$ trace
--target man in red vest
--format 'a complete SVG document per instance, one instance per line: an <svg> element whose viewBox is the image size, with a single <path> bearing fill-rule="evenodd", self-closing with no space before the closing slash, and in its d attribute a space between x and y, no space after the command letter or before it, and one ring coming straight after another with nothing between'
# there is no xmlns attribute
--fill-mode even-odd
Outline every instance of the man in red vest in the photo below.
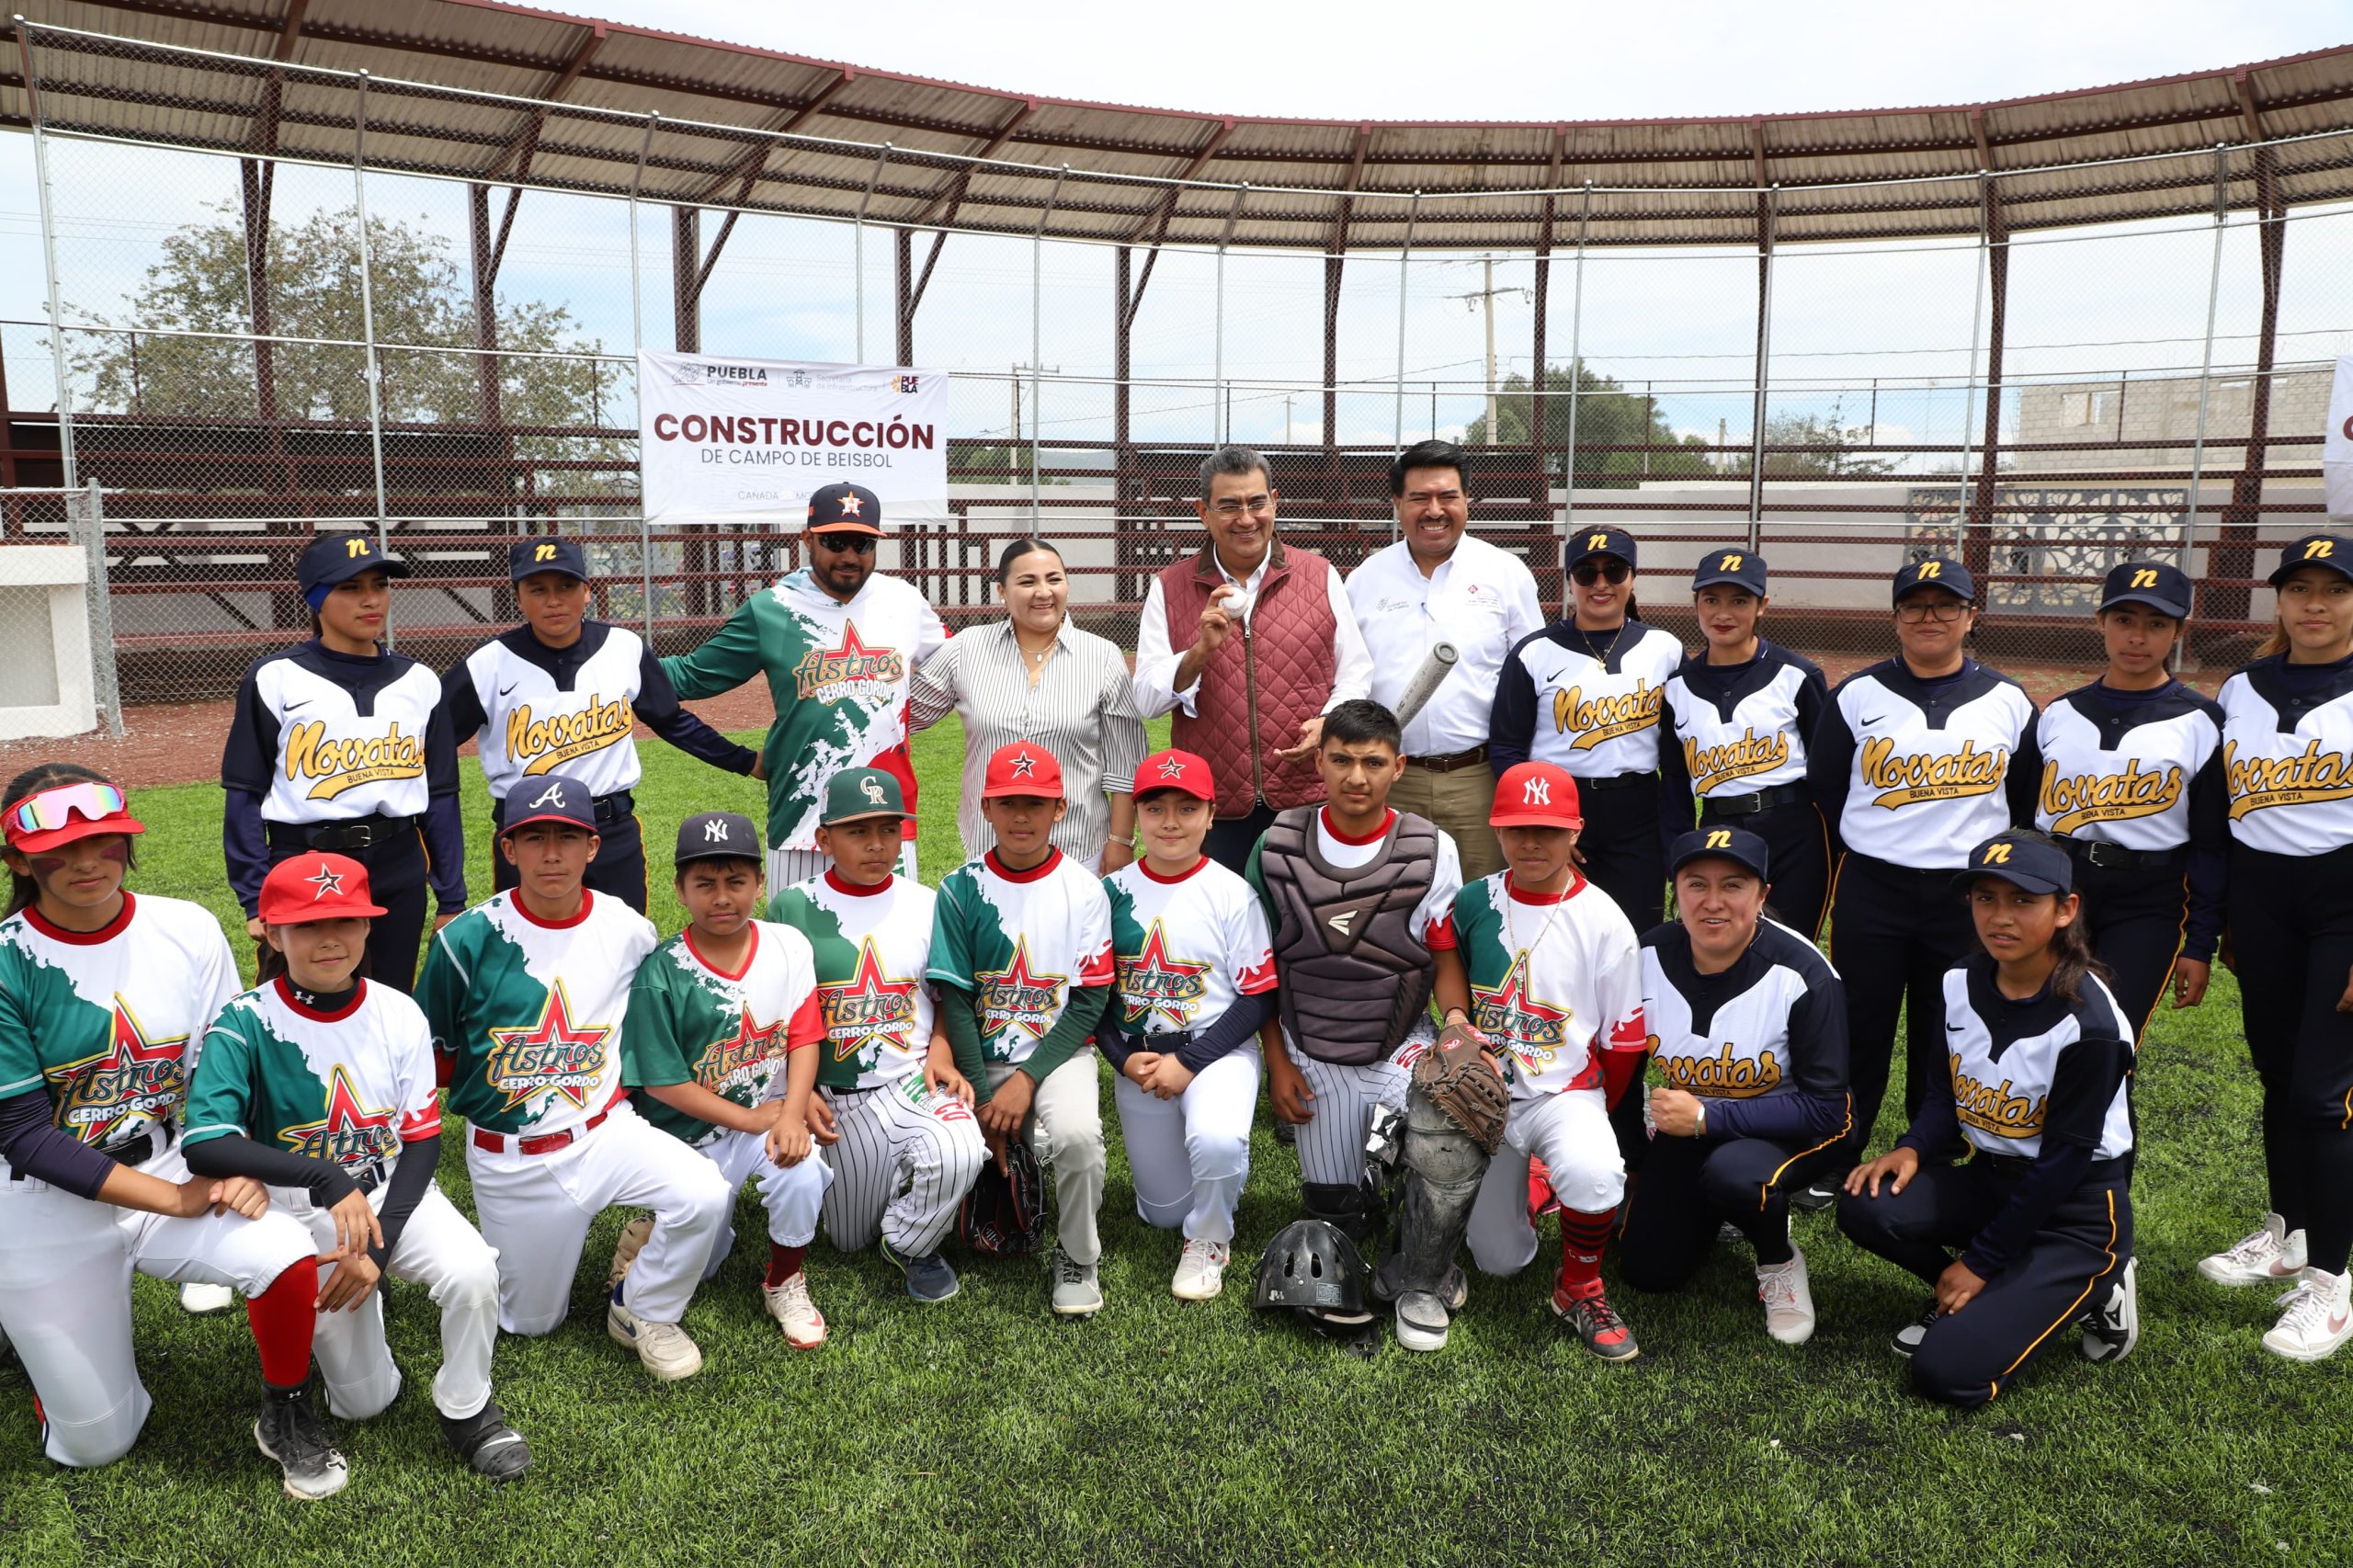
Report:
<svg viewBox="0 0 2353 1568"><path fill-rule="evenodd" d="M1147 718L1174 710L1172 744L1208 760L1215 781L1217 817L1203 846L1207 856L1238 873L1278 810L1322 801L1324 791L1313 760L1325 710L1368 693L1371 663L1339 574L1318 554L1283 545L1276 536L1277 496L1265 459L1251 449L1226 446L1201 464L1202 499L1196 505L1209 534L1203 550L1164 569L1148 591L1140 622L1133 684L1136 707Z"/></svg>

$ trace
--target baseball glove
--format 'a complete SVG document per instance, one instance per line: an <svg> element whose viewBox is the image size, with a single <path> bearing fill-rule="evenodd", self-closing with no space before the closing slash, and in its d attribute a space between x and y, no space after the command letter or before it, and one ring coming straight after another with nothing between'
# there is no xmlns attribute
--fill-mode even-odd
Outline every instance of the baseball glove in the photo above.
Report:
<svg viewBox="0 0 2353 1568"><path fill-rule="evenodd" d="M1413 1064L1412 1087L1492 1155L1501 1144L1509 1111L1509 1094L1504 1080L1484 1056L1484 1038L1466 1025L1449 1025L1440 1032L1434 1048L1423 1053Z"/></svg>
<svg viewBox="0 0 2353 1568"><path fill-rule="evenodd" d="M1008 1172L1000 1171L994 1158L987 1161L960 1208L958 1228L961 1239L977 1254L994 1257L1018 1257L1032 1255L1040 1240L1043 1215L1043 1181L1038 1160L1024 1139L1013 1137L1006 1143Z"/></svg>

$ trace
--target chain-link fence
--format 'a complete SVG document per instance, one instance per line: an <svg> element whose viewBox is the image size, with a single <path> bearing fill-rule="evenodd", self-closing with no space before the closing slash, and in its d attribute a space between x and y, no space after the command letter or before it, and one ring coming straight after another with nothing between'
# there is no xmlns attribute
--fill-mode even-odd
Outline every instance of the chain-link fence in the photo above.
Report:
<svg viewBox="0 0 2353 1568"><path fill-rule="evenodd" d="M2077 666L2094 653L2087 609L2099 574L2127 555L2178 560L2202 583L2196 660L2229 663L2270 619L2262 549L2323 521L2317 459L2333 356L2353 350L2353 206L2297 199L2318 172L2353 168L2353 131L2117 161L2100 189L2177 192L2173 217L2059 229L2029 221L2058 176L2035 169L1840 189L1857 209L1974 206L1975 235L1787 244L1776 229L1782 192L1757 190L1749 243L1643 244L1639 217L1726 192L1563 190L1554 242L1542 255L1446 249L1465 195L1359 213L1345 252L1164 244L1143 231L1096 244L960 228L958 203L995 179L1042 186L1047 210L1103 209L1149 185L1190 211L1280 199L1282 192L1026 168L483 95L26 25L44 301L0 306L0 482L104 487L114 642L128 701L223 695L251 658L307 629L292 559L318 529L368 528L418 564L397 608L397 645L438 664L513 617L503 556L511 539L561 530L591 542L600 612L683 647L797 557L792 528L648 528L639 508L635 352L641 346L910 365L949 372L953 524L894 539L882 559L959 620L991 614L995 547L1029 531L1064 543L1082 617L1124 639L1152 572L1199 540L1191 500L1203 451L1230 439L1267 453L1287 535L1348 567L1394 537L1385 470L1398 445L1438 434L1473 449L1474 528L1525 554L1556 602L1561 530L1607 520L1642 540L1645 615L1688 634L1685 575L1704 550L1735 543L1772 561L1774 635L1809 652L1864 653L1889 643L1883 583L1908 556L1949 551L1979 576L1989 658ZM925 170L956 174L956 196L918 228L728 206L771 154L866 194ZM700 204L656 203L568 175L594 145L637 170L716 170ZM106 135L91 105L143 92L168 69L180 131ZM425 107L442 138L473 136L485 152L477 178L423 172Z"/></svg>

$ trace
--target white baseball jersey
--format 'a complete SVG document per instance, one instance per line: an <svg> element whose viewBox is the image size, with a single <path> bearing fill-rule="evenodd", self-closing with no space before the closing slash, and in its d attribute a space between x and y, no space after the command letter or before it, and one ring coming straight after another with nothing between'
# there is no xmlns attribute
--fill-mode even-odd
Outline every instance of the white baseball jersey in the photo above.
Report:
<svg viewBox="0 0 2353 1568"><path fill-rule="evenodd" d="M1505 871L1466 886L1456 900L1453 926L1471 985L1472 1023L1487 1035L1505 1065L1515 1101L1603 1085L1602 1048L1640 1049L1646 1041L1641 955L1632 926L1618 906L1578 875L1563 894L1529 894L1513 888Z"/></svg>
<svg viewBox="0 0 2353 1568"><path fill-rule="evenodd" d="M2139 851L2164 851L2187 844L2192 835L2192 785L2220 778L2222 709L2179 682L2144 701L2124 705L2104 699L2097 683L2053 699L2036 722L2041 760L2034 826L2057 836L2111 843Z"/></svg>
<svg viewBox="0 0 2353 1568"><path fill-rule="evenodd" d="M2225 681L2217 699L2222 711L2222 753L2230 798L2229 820L2232 837L2251 849L2293 856L2316 856L2353 844L2353 667L2335 672L2317 686L2293 686L2283 678L2284 654L2248 665Z"/></svg>
<svg viewBox="0 0 2353 1568"><path fill-rule="evenodd" d="M1955 676L1923 682L1898 658L1871 666L1840 683L1814 738L1809 778L1847 848L1892 864L1921 869L1964 869L1972 848L2032 814L2032 790L2040 772L2033 702L2016 681L1968 660Z"/></svg>
<svg viewBox="0 0 2353 1568"><path fill-rule="evenodd" d="M767 918L800 932L812 949L815 990L824 1036L818 1083L828 1089L865 1090L897 1083L921 1069L932 1035L936 1007L926 981L937 894L912 880L894 875L870 888L851 883L830 869L818 877L786 889L772 898Z"/></svg>
<svg viewBox="0 0 2353 1568"><path fill-rule="evenodd" d="M1040 865L1020 872L1005 869L995 851L965 863L941 882L927 971L929 978L972 991L977 995L983 1048L990 1062L1015 1064L1026 1061L1060 1016L1074 989L1109 984L1115 978L1108 900L1101 879L1055 849Z"/></svg>
<svg viewBox="0 0 2353 1568"><path fill-rule="evenodd" d="M584 890L582 909L571 922L550 926L532 916L511 889L471 908L435 936L415 994L430 1025L436 1051L452 1055L449 1106L475 1127L505 1134L542 1135L568 1130L605 1113L622 1094L623 1029L632 977L659 940L654 925L619 901Z"/></svg>
<svg viewBox="0 0 2353 1568"><path fill-rule="evenodd" d="M1757 658L1742 667L1712 666L1699 659L1686 659L1665 684L1664 699L1666 729L1663 758L1671 784L1680 780L1693 797L1732 798L1796 784L1806 778L1807 739L1827 699L1821 670L1804 658L1761 640Z"/></svg>
<svg viewBox="0 0 2353 1568"><path fill-rule="evenodd" d="M1642 950L1643 1007L1653 1057L1667 1086L1713 1100L1749 1100L1801 1093L1844 1096L1847 1078L1844 998L1836 972L1811 940L1768 919L1760 921L1752 942L1730 969L1708 976L1698 973L1686 929L1672 922L1645 935ZM1711 1132L1738 1120L1711 1112Z"/></svg>
<svg viewBox="0 0 2353 1568"><path fill-rule="evenodd" d="M2082 979L2080 1001L2072 1006L2046 993L2023 1004L2003 997L1995 986L1995 961L1983 956L1945 972L1946 1053L1961 1135L1973 1147L1989 1154L2033 1158L2041 1153L2046 1133L2066 1133L2069 1141L2091 1144L2095 1160L2117 1159L2134 1149L2129 1069L2103 1102L2078 1106L2083 1124L2062 1129L2050 1120L2069 1050L2079 1041L2098 1038L2119 1040L2129 1063L2135 1034L2102 982L2088 974Z"/></svg>
<svg viewBox="0 0 2353 1568"><path fill-rule="evenodd" d="M1405 689L1438 642L1452 643L1459 660L1419 713L1404 726L1404 751L1415 756L1449 756L1486 744L1498 676L1512 647L1544 625L1536 584L1528 567L1517 555L1466 532L1450 556L1425 576L1403 540L1376 551L1347 576L1347 595L1371 660L1370 699L1394 710Z"/></svg>
<svg viewBox="0 0 2353 1568"><path fill-rule="evenodd" d="M602 640L581 662L569 685L560 685L544 663L519 655L512 634L486 642L464 658L461 677L471 685L486 720L477 736L481 765L491 799L500 801L522 779L554 773L578 781L595 796L632 790L642 775L632 734L646 648L638 634L625 628L600 624L594 629Z"/></svg>
<svg viewBox="0 0 2353 1568"><path fill-rule="evenodd" d="M454 745L441 705L441 680L431 669L398 654L366 660L340 658L312 642L268 655L249 668L233 711L231 734L224 747L223 782L261 796L264 820L289 824L343 821L376 815L401 817L425 814L429 792L428 767L454 767Z"/></svg>
<svg viewBox="0 0 2353 1568"><path fill-rule="evenodd" d="M815 1046L823 1035L810 943L791 926L756 921L749 925L751 948L737 971L724 971L698 950L691 926L664 943L638 967L628 1005L624 1035L624 1080L631 1088L692 1083L743 1108L784 1096L789 1052ZM727 1131L647 1096L637 1098L639 1112L650 1122L698 1149L719 1141Z"/></svg>
<svg viewBox="0 0 2353 1568"><path fill-rule="evenodd" d="M1204 857L1192 870L1173 878L1161 877L1141 858L1103 880L1109 902L1119 1014L1109 1021L1131 1033L1151 1036L1199 1030L1213 1023L1239 996L1273 991L1277 983L1265 908L1241 876Z"/></svg>
<svg viewBox="0 0 2353 1568"><path fill-rule="evenodd" d="M1553 762L1575 777L1598 778L1651 772L1660 767L1660 714L1666 684L1684 660L1684 650L1671 634L1630 619L1615 632L1584 633L1566 621L1549 626L1513 648L1499 679L1490 743L1502 743L1509 757Z"/></svg>

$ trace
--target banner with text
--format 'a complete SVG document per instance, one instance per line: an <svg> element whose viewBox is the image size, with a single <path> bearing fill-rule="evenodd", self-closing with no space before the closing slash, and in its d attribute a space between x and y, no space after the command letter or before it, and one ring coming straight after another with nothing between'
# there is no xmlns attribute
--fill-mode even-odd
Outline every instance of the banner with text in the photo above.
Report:
<svg viewBox="0 0 2353 1568"><path fill-rule="evenodd" d="M2336 358L2332 393L2323 452L2323 473L2326 510L2332 518L2353 521L2353 355Z"/></svg>
<svg viewBox="0 0 2353 1568"><path fill-rule="evenodd" d="M802 527L811 493L835 483L855 483L875 493L889 530L949 522L945 372L643 350L639 366L643 507L653 524L722 523L765 519L788 531Z"/></svg>

